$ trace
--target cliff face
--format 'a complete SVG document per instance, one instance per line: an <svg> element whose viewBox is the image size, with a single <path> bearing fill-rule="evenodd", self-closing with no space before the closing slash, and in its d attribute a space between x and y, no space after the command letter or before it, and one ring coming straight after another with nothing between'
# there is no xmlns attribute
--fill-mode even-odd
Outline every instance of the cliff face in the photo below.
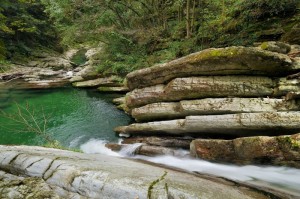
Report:
<svg viewBox="0 0 300 199"><path fill-rule="evenodd" d="M135 161L97 154L98 155L92 155L39 147L19 146L0 146L0 198L24 198L28 197L35 198L104 198L108 199L123 198L184 198L188 199L197 198L224 198L224 195L229 198L268 198L267 196L244 187L237 187L228 183L222 184L217 181L212 181L195 176L195 175L158 167Z"/></svg>
<svg viewBox="0 0 300 199"><path fill-rule="evenodd" d="M160 136L174 136L179 137L192 136L192 139L214 137L219 139L265 135L289 135L300 132L300 105L299 96L300 88L299 71L299 62L300 48L296 45L292 46L281 42L265 42L259 47L232 47L204 50L173 61L133 72L127 75L126 79L127 86L132 90L125 96L125 103L121 106L139 122L125 127L116 127L116 133L130 135L135 137L151 135ZM256 159L266 160L268 164L290 165L300 167L295 156L285 162L282 153L278 153L281 158L282 162L269 160L262 155L257 154ZM198 141L191 145L192 152L200 151L208 145L203 143L210 142L222 146L232 147L230 142L216 142L212 140ZM251 158L246 155L241 155L238 162L243 164L251 162ZM217 158L217 161L237 162L232 158ZM208 159L209 155L202 153L197 153L196 157ZM294 140L299 146L299 139ZM213 152L206 149L207 154ZM219 147L220 152L225 148ZM265 138L259 141L264 142ZM295 153L300 153L297 149Z"/></svg>

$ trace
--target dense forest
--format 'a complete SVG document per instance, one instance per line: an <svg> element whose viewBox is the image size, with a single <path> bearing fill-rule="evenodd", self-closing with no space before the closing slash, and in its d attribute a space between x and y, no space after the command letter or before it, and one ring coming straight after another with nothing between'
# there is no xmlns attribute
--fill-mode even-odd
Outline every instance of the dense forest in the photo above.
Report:
<svg viewBox="0 0 300 199"><path fill-rule="evenodd" d="M1 0L0 9L0 59L14 61L30 56L34 51L51 49L58 50L84 46L94 46L103 45L105 50L99 57L102 61L97 67L100 72L109 72L125 74L132 70L171 60L208 47L222 47L232 45L251 45L255 42L267 40L282 40L294 43L299 43L299 34L291 33L291 31L299 31L300 13L300 0L257 0L253 1L245 0L142 0L30 0Z"/></svg>

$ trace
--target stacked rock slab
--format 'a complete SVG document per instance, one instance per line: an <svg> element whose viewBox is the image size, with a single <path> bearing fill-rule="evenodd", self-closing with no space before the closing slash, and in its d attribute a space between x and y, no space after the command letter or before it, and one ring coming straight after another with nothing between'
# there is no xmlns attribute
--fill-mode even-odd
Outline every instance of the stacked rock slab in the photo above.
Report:
<svg viewBox="0 0 300 199"><path fill-rule="evenodd" d="M221 136L221 138L244 137L263 135L269 136L300 133L300 102L297 97L300 90L300 80L296 74L299 70L299 59L280 53L263 50L258 47L229 47L218 49L214 48L201 51L173 61L136 71L127 75L126 82L130 91L126 96L123 107L139 122L143 122L115 128L116 133L130 135L135 137L144 136L190 136L194 138L215 137ZM191 144L195 148L199 145ZM197 157L206 158L198 154Z"/></svg>

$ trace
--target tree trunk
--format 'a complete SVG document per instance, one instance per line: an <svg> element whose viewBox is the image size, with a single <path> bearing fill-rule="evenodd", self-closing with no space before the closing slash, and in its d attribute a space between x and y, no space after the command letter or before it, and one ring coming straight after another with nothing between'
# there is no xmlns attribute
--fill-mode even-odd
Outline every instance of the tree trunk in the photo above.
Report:
<svg viewBox="0 0 300 199"><path fill-rule="evenodd" d="M186 38L190 38L191 36L191 27L190 12L190 6L191 0L187 0L186 13Z"/></svg>

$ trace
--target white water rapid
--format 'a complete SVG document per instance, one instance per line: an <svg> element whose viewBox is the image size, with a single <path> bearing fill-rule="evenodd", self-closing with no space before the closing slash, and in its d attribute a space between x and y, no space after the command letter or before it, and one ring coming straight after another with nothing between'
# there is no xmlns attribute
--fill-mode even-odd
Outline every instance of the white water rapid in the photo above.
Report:
<svg viewBox="0 0 300 199"><path fill-rule="evenodd" d="M197 160L185 157L180 158L171 156L145 157L147 156L134 155L135 150L141 146L141 144L135 144L126 146L118 153L111 150L105 147L105 141L101 140L91 140L81 146L81 150L86 153L99 153L113 156L126 157L145 160L151 162L182 169L191 172L195 172L217 176L239 182L244 182L248 184L252 184L257 186L266 187L298 196L300 199L300 169L286 167L264 166L257 166L253 165L241 166L212 163L202 160Z"/></svg>

